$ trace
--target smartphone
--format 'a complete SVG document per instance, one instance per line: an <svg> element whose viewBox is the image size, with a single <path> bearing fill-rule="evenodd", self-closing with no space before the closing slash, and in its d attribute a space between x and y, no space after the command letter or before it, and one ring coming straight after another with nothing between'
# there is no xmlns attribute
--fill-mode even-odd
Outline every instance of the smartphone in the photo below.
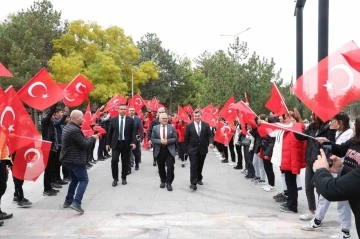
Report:
<svg viewBox="0 0 360 239"><path fill-rule="evenodd" d="M329 166L330 168L333 164L333 163L331 159L330 158L332 155L332 144L330 142L326 142L322 144L322 147L325 153Z"/></svg>
<svg viewBox="0 0 360 239"><path fill-rule="evenodd" d="M139 140L140 140L140 135L136 135L136 139Z"/></svg>

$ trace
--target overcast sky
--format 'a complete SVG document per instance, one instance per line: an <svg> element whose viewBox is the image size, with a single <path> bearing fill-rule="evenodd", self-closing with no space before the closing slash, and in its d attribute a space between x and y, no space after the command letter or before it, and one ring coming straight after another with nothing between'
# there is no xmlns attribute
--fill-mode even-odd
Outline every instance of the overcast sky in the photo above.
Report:
<svg viewBox="0 0 360 239"><path fill-rule="evenodd" d="M247 41L251 51L256 51L260 56L268 58L273 57L278 67L283 69L282 77L289 82L292 75L296 76L296 53L295 49L296 37L296 24L294 14L295 0L143 0L103 0L99 1L79 0L51 0L55 9L61 10L63 19L73 20L80 19L97 22L105 27L116 25L122 27L127 35L131 35L136 42L147 32L155 32L163 42L163 46L180 55L185 55L191 58L196 58L206 50L213 52L220 49L226 50L229 44L235 40L231 37L221 37L220 34L236 34L250 27L250 29L239 36L241 40ZM360 0L330 0L329 52L334 51L352 39L360 46ZM318 0L307 0L304 10L304 72L317 63ZM10 13L27 8L34 0L14 0L0 6L0 19L2 20Z"/></svg>

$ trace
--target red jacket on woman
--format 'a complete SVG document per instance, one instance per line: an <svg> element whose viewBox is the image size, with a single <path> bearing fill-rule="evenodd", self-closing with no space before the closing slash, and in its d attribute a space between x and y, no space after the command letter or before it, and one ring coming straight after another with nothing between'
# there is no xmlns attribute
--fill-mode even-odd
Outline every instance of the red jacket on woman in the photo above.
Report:
<svg viewBox="0 0 360 239"><path fill-rule="evenodd" d="M186 124L180 123L178 123L176 127L176 129L178 136L178 142L184 142L184 138L186 129Z"/></svg>

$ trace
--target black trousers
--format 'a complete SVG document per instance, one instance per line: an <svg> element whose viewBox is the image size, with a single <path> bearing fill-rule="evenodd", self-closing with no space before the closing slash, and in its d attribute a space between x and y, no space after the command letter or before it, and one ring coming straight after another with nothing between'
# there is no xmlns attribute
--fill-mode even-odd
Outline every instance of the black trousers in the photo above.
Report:
<svg viewBox="0 0 360 239"><path fill-rule="evenodd" d="M175 176L174 171L175 159L171 154L166 146L162 147L161 147L159 155L156 157L160 179L162 183L166 183L170 185L171 185L173 181Z"/></svg>
<svg viewBox="0 0 360 239"><path fill-rule="evenodd" d="M1 199L5 192L7 187L8 173L7 175L6 164L7 163L0 161L0 205L1 203ZM0 211L1 213L1 209L0 207Z"/></svg>
<svg viewBox="0 0 360 239"><path fill-rule="evenodd" d="M111 162L112 176L114 180L119 180L119 170L118 166L119 160L120 154L121 156L121 162L122 166L121 177L122 179L126 179L126 178L128 171L130 156L131 149L126 148L125 141L120 141L118 140L116 147L112 149L112 160Z"/></svg>
<svg viewBox="0 0 360 239"><path fill-rule="evenodd" d="M54 166L54 170L52 178L53 178L52 181L53 182L60 180L61 180L61 166L60 157L61 147L60 145L56 154L55 164Z"/></svg>
<svg viewBox="0 0 360 239"><path fill-rule="evenodd" d="M236 158L234 148L234 137L232 137L229 143L229 146L228 147L230 151L230 154L232 162L235 162L236 160Z"/></svg>
<svg viewBox="0 0 360 239"><path fill-rule="evenodd" d="M183 161L187 160L188 156L189 155L185 154L185 147L184 142L178 142L178 151L179 159L180 157L181 161Z"/></svg>
<svg viewBox="0 0 360 239"><path fill-rule="evenodd" d="M244 147L244 152L245 160L247 165L248 175L250 177L255 177L255 172L254 167L252 162L253 162L254 151L253 150L249 151L249 147Z"/></svg>
<svg viewBox="0 0 360 239"><path fill-rule="evenodd" d="M18 178L13 177L14 186L15 188L14 197L17 197L18 199L18 201L20 201L24 198L24 194L23 189L24 180L16 179Z"/></svg>
<svg viewBox="0 0 360 239"><path fill-rule="evenodd" d="M235 147L238 158L237 166L241 168L242 170L243 166L243 159L242 150L242 146L240 145L235 145ZM246 166L246 161L245 164Z"/></svg>
<svg viewBox="0 0 360 239"><path fill-rule="evenodd" d="M297 212L298 202L298 192L296 180L297 175L292 173L291 171L284 171L285 176L285 180L287 187L287 194L288 198L287 199L287 205L289 209L294 211Z"/></svg>
<svg viewBox="0 0 360 239"><path fill-rule="evenodd" d="M193 155L189 155L190 161L190 180L191 184L196 185L200 180L201 182L203 178L202 173L203 168L205 159L206 158L206 154L202 154L204 155L198 153L198 154Z"/></svg>
<svg viewBox="0 0 360 239"><path fill-rule="evenodd" d="M359 235L360 231L360 199L352 199L354 200L349 200L349 202L350 206L355 218L355 222L358 235Z"/></svg>
<svg viewBox="0 0 360 239"><path fill-rule="evenodd" d="M273 166L270 160L262 159L264 164L264 168L267 176L268 182L270 186L274 186L275 184L275 175L273 170Z"/></svg>
<svg viewBox="0 0 360 239"><path fill-rule="evenodd" d="M47 191L51 190L52 188L51 184L54 177L55 166L56 164L57 151L50 151L47 165L46 166L44 174L44 190Z"/></svg>

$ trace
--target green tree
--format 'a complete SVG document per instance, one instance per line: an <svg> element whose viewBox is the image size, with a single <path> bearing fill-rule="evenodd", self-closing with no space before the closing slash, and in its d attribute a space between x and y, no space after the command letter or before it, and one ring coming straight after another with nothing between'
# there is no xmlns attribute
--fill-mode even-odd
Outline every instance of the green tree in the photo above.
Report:
<svg viewBox="0 0 360 239"><path fill-rule="evenodd" d="M90 95L91 99L97 101L104 103L110 98L118 93L126 96L131 96L132 73L133 68L134 88L135 93L140 92L139 86L146 83L150 79L158 79L157 66L151 61L144 61L137 65L141 57L140 51L133 42L132 38L125 35L123 29L115 26L104 29L99 25L95 23L86 23L81 20L76 20L68 24L66 32L57 39L53 40L54 45L57 52L51 59L49 63L53 75L56 80L66 83L70 82L79 72L86 76L93 82L95 89Z"/></svg>
<svg viewBox="0 0 360 239"><path fill-rule="evenodd" d="M47 0L34 2L30 7L25 10L10 14L4 21L0 23L0 61L14 74L14 78L1 78L0 83L1 87L5 88L11 84L18 90L21 86L37 73L43 67L48 67L48 60L53 56L53 47L52 40L60 36L63 31L64 25L61 21L61 12L54 10L51 2Z"/></svg>

